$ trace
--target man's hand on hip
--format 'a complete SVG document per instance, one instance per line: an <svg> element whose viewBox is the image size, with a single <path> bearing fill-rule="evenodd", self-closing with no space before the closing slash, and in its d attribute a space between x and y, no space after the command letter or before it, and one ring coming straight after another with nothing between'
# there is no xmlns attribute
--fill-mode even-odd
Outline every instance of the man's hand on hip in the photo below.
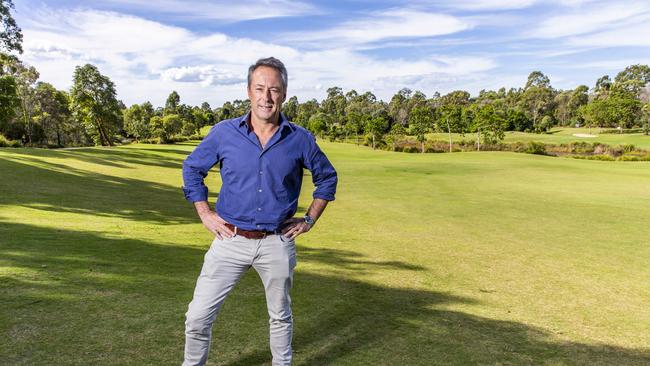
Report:
<svg viewBox="0 0 650 366"><path fill-rule="evenodd" d="M311 229L311 225L307 224L303 218L298 218L294 217L287 220L283 223L285 226L282 231L282 235L292 240L301 234L307 232Z"/></svg>
<svg viewBox="0 0 650 366"><path fill-rule="evenodd" d="M233 237L234 235L233 231L231 230L224 224L228 223L223 219L215 212L210 209L208 203L204 201L199 202L195 202L195 206L198 214L204 226L211 232L217 236L220 240L224 237L229 238Z"/></svg>

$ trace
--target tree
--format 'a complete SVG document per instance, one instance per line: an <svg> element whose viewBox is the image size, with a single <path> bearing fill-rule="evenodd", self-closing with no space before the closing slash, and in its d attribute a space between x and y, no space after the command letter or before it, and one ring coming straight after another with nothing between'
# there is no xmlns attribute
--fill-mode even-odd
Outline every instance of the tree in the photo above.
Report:
<svg viewBox="0 0 650 366"><path fill-rule="evenodd" d="M68 123L71 115L69 108L67 95L63 92L58 90L48 83L43 82L39 82L35 89L35 97L37 106L34 120L38 122L43 130L46 144L55 143L60 147L64 146L64 142Z"/></svg>
<svg viewBox="0 0 650 366"><path fill-rule="evenodd" d="M322 136L327 130L328 126L328 120L330 117L326 114L322 112L318 112L312 115L311 115L308 122L307 127L312 133L318 136Z"/></svg>
<svg viewBox="0 0 650 366"><path fill-rule="evenodd" d="M551 113L553 105L553 98L554 92L550 86L550 81L544 74L538 71L534 71L529 76L520 102L520 106L532 121L535 132L542 132L543 130L540 125L542 117Z"/></svg>
<svg viewBox="0 0 650 366"><path fill-rule="evenodd" d="M409 123L411 134L416 136L417 141L421 142L421 152L424 153L425 134L430 131L432 125L434 120L430 109L424 106L420 106L413 109L410 114Z"/></svg>
<svg viewBox="0 0 650 366"><path fill-rule="evenodd" d="M572 91L569 101L568 108L569 115L572 122L581 122L581 116L579 110L582 106L587 104L589 100L588 92L589 88L585 85L581 85Z"/></svg>
<svg viewBox="0 0 650 366"><path fill-rule="evenodd" d="M0 133L5 134L5 135L18 107L20 103L17 93L17 86L14 77L9 75L0 75Z"/></svg>
<svg viewBox="0 0 650 366"><path fill-rule="evenodd" d="M71 99L71 108L74 118L82 123L85 127L87 132L93 139L96 144L113 146L112 136L118 131L119 125L122 119L119 103L116 98L115 86L111 80L107 77L102 75L94 65L87 64L75 68L73 79L73 84L70 95Z"/></svg>
<svg viewBox="0 0 650 366"><path fill-rule="evenodd" d="M304 127L307 127L309 120L313 114L317 113L319 108L318 102L316 99L312 99L306 102L299 105L297 109L297 114L295 120L296 123Z"/></svg>
<svg viewBox="0 0 650 366"><path fill-rule="evenodd" d="M171 92L166 100L165 104L164 113L165 115L170 114L175 114L179 112L177 110L180 103L180 96L175 90Z"/></svg>
<svg viewBox="0 0 650 366"><path fill-rule="evenodd" d="M472 106L474 110L473 117L472 130L477 132L477 150L480 150L480 144L481 134L487 143L495 143L501 140L505 137L506 120L496 113L493 106L489 104L483 106L475 105Z"/></svg>
<svg viewBox="0 0 650 366"><path fill-rule="evenodd" d="M381 139L385 133L388 127L388 123L387 119L381 116L377 116L367 120L366 125L366 129L370 134L372 138L372 145L373 151L376 147L376 141Z"/></svg>
<svg viewBox="0 0 650 366"><path fill-rule="evenodd" d="M27 141L30 145L34 139L34 134L33 117L36 105L35 94L35 90L34 86L40 75L36 69L32 66L27 66L19 62L15 66L15 79L17 83L17 93L20 100L19 108L21 113L22 120L24 127Z"/></svg>
<svg viewBox="0 0 650 366"><path fill-rule="evenodd" d="M568 125L570 120L570 102L572 91L562 91L555 96L554 101L555 107L554 112L555 118L559 120L559 123L563 126Z"/></svg>
<svg viewBox="0 0 650 366"><path fill-rule="evenodd" d="M642 108L643 114L645 119L644 130L645 135L649 135L650 133L650 103L645 103Z"/></svg>
<svg viewBox="0 0 650 366"><path fill-rule="evenodd" d="M10 11L15 8L12 0L0 0L0 23L2 26L0 33L0 50L5 50L9 52L15 51L22 53L23 51L22 46L23 36L21 30L17 25Z"/></svg>
<svg viewBox="0 0 650 366"><path fill-rule="evenodd" d="M388 143L391 144L393 151L394 151L396 147L396 143L405 135L406 135L406 131L404 127L401 123L393 123L393 124L386 138Z"/></svg>
<svg viewBox="0 0 650 366"><path fill-rule="evenodd" d="M150 125L151 118L153 118L154 114L153 106L150 102L146 102L141 105L135 104L123 111L124 126L125 130L129 135L134 137L138 141L142 139L146 139L152 137L152 128Z"/></svg>
<svg viewBox="0 0 650 366"><path fill-rule="evenodd" d="M627 67L616 75L614 82L620 87L637 95L641 89L650 83L650 67L647 65L636 64Z"/></svg>
<svg viewBox="0 0 650 366"><path fill-rule="evenodd" d="M526 90L534 87L550 89L550 79L544 74L540 71L534 71L529 74L526 85L525 84L524 90Z"/></svg>
<svg viewBox="0 0 650 366"><path fill-rule="evenodd" d="M293 96L287 100L284 104L282 108L282 112L288 120L293 121L295 121L298 113L298 108L299 104L297 96Z"/></svg>
<svg viewBox="0 0 650 366"><path fill-rule="evenodd" d="M345 123L345 112L347 104L347 101L340 87L332 87L327 90L327 96L320 105L322 111L329 116L329 122L334 125L341 126Z"/></svg>
<svg viewBox="0 0 650 366"><path fill-rule="evenodd" d="M440 98L438 110L439 122L437 123L441 126L446 126L449 139L449 152L452 152L453 142L451 132L464 134L467 130L468 127L463 116L463 110L470 102L470 96L468 92L459 90L455 90Z"/></svg>
<svg viewBox="0 0 650 366"><path fill-rule="evenodd" d="M606 99L596 99L581 108L581 113L585 120L589 126L596 125L602 127L614 127L629 128L635 125L641 119L641 110L642 106L640 101L626 92L621 91L614 92Z"/></svg>
<svg viewBox="0 0 650 366"><path fill-rule="evenodd" d="M597 81L595 85L594 90L597 99L602 99L607 98L608 95L612 85L612 81L608 75L605 75L600 78Z"/></svg>
<svg viewBox="0 0 650 366"><path fill-rule="evenodd" d="M359 142L359 136L363 131L364 126L366 126L366 122L371 116L367 115L355 111L347 112L346 119L347 117L347 122L345 127L347 132L351 133L355 135L356 143L358 146Z"/></svg>
<svg viewBox="0 0 650 366"><path fill-rule="evenodd" d="M412 94L411 90L407 88L403 88L391 98L388 106L389 114L392 119L403 126L407 126L409 113L408 106L408 100Z"/></svg>

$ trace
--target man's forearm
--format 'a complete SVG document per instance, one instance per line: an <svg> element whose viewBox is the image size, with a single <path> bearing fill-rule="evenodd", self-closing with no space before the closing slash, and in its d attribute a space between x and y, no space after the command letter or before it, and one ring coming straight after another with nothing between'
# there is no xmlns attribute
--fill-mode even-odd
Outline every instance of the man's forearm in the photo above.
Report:
<svg viewBox="0 0 650 366"><path fill-rule="evenodd" d="M210 205L209 207L208 201L197 201L193 203L198 215L200 216L205 213L210 212L211 212Z"/></svg>
<svg viewBox="0 0 650 366"><path fill-rule="evenodd" d="M318 198L314 198L312 202L307 211L307 215L308 215L315 221L317 221L322 214L326 207L329 201L322 199Z"/></svg>

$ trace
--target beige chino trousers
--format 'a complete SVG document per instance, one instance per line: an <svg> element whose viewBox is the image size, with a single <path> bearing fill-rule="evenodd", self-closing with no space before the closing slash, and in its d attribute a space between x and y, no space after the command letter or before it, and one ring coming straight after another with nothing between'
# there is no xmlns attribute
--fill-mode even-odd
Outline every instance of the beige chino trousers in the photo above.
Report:
<svg viewBox="0 0 650 366"><path fill-rule="evenodd" d="M293 271L296 265L296 253L295 242L280 235L269 235L262 239L248 239L237 235L232 238L215 239L205 255L201 272L197 280L192 300L188 306L185 325L186 340L183 366L205 365L210 347L212 325L226 297L247 270L252 267L258 272L264 286L270 326L270 345L273 366L285 366L291 364L292 354L291 346L293 323L291 308L290 290L292 286Z"/></svg>

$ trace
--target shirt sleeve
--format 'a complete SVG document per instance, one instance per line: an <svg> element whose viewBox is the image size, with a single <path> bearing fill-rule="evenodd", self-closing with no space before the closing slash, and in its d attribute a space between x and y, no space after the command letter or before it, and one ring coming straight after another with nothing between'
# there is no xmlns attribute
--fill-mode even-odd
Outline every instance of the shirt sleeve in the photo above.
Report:
<svg viewBox="0 0 650 366"><path fill-rule="evenodd" d="M305 153L304 165L311 173L313 183L315 187L313 194L313 198L318 198L329 201L333 201L335 198L336 189L338 180L336 171L326 156L321 150L317 144L313 135L309 134L307 146Z"/></svg>
<svg viewBox="0 0 650 366"><path fill-rule="evenodd" d="M183 190L186 200L192 202L203 201L207 201L208 195L208 188L204 183L204 179L207 175L209 170L220 160L218 152L217 130L216 126L211 129L209 133L187 158L183 161L182 172L184 185Z"/></svg>

